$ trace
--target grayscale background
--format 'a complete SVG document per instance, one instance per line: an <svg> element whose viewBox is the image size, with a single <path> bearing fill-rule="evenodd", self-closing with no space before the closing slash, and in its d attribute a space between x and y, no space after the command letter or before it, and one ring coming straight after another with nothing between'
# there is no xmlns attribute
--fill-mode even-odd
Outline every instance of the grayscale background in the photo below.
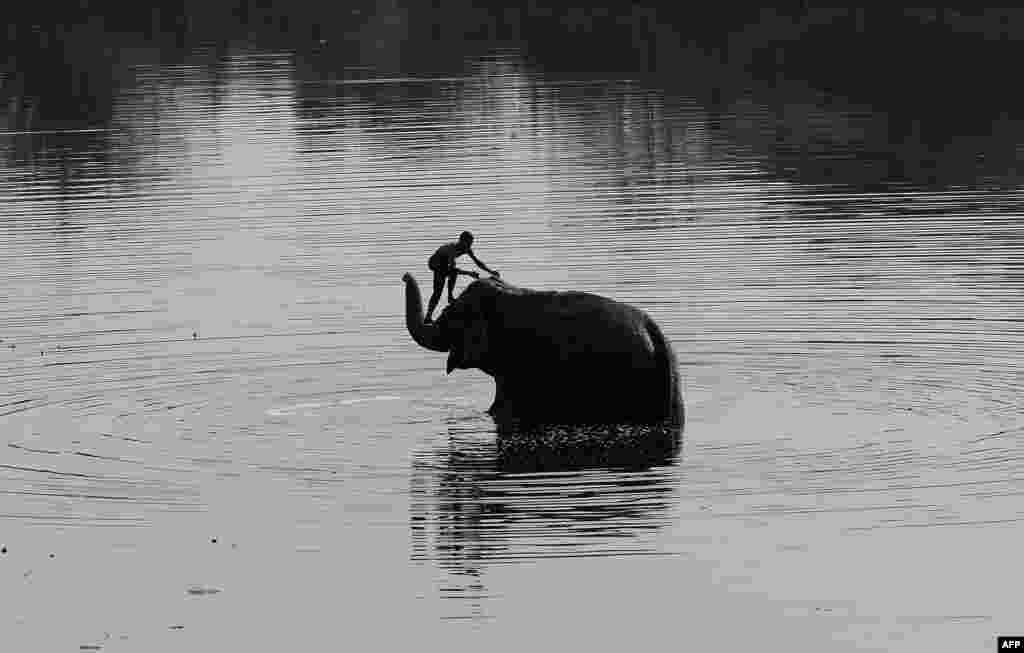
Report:
<svg viewBox="0 0 1024 653"><path fill-rule="evenodd" d="M0 592L0 648L6 651L641 650L990 651L997 635L1020 632L1024 354L1024 126L1015 97L1024 21L1020 12L672 10L621 3L587 11L542 4L367 2L332 7L296 2L172 2L114 12L93 3L11 8L0 64ZM595 292L642 307L658 321L678 353L688 419L678 457L638 469L596 465L532 472L503 467L488 407L494 383L478 370L444 374L444 356L416 347L403 326L403 272L428 285L427 256L465 228L474 231L476 254L517 286Z"/></svg>

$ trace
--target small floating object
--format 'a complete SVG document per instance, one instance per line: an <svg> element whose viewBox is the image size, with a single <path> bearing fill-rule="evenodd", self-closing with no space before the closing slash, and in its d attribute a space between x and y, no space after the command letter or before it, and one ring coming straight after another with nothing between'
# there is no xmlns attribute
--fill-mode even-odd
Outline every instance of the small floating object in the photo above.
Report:
<svg viewBox="0 0 1024 653"><path fill-rule="evenodd" d="M187 592L189 595L198 596L213 595L219 593L221 590L218 588L211 587L207 587L193 586L188 589Z"/></svg>
<svg viewBox="0 0 1024 653"><path fill-rule="evenodd" d="M193 332L192 336L194 340L198 338L198 336L197 332Z"/></svg>

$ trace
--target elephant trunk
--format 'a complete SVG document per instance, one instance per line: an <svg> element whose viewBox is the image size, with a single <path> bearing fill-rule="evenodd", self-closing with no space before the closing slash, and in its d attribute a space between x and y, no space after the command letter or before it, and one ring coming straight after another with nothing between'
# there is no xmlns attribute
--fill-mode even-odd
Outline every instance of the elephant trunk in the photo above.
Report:
<svg viewBox="0 0 1024 653"><path fill-rule="evenodd" d="M434 351L445 352L449 349L438 326L434 324L424 324L422 299L418 284L411 274L407 273L402 276L405 284L405 307L407 328L411 336L420 346Z"/></svg>

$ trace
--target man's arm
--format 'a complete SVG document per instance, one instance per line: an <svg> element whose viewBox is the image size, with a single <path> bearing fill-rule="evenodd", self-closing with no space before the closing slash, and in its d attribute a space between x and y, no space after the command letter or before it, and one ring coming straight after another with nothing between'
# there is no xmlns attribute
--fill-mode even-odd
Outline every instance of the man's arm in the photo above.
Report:
<svg viewBox="0 0 1024 653"><path fill-rule="evenodd" d="M481 261L476 257L474 252L470 248L467 252L476 265L490 274L498 276L496 272L488 267Z"/></svg>
<svg viewBox="0 0 1024 653"><path fill-rule="evenodd" d="M459 275L471 276L475 278L479 278L479 274L474 271L469 271L463 270L453 266L453 267L450 269Z"/></svg>

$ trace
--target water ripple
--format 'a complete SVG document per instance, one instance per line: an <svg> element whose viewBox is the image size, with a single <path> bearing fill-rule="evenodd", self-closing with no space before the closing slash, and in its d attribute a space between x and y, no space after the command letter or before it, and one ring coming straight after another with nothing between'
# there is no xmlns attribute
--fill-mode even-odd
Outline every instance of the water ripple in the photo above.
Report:
<svg viewBox="0 0 1024 653"><path fill-rule="evenodd" d="M856 536L865 549L894 533L944 527L927 548L949 552L979 527L1008 528L1021 521L1021 398L1024 392L1024 193L968 179L948 187L800 182L782 173L801 143L753 100L725 111L633 79L560 79L504 54L431 76L311 71L299 53L227 50L193 52L182 62L131 61L111 94L111 115L102 126L48 123L13 97L0 125L0 442L0 517L16 536L28 527L42 539L71 528L165 526L163 533L209 542L209 530L232 530L245 545L271 548L239 572L236 587L293 563L264 564L285 551L333 559L302 578L313 584L350 559L387 575L348 567L348 578L432 586L445 600L441 618L480 620L515 592L485 583L487 569L543 559L562 575L571 559L715 559L743 567L727 578L753 578L740 554L807 588L819 574L785 556L827 549L821 570L848 566L834 537ZM484 415L494 384L474 371L445 376L443 357L417 348L405 333L400 277L407 270L425 275L428 254L466 228L476 233L476 254L518 286L593 291L641 306L657 320L678 351L689 418L685 434L500 429ZM869 129L876 116L865 109L817 106L806 114L814 134ZM862 152L838 141L801 165L856 164ZM412 566L436 569L441 579L398 576L411 539ZM899 572L902 564L876 560L878 575ZM935 614L976 614L958 603ZM225 602L245 594L223 585Z"/></svg>

